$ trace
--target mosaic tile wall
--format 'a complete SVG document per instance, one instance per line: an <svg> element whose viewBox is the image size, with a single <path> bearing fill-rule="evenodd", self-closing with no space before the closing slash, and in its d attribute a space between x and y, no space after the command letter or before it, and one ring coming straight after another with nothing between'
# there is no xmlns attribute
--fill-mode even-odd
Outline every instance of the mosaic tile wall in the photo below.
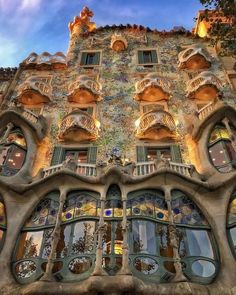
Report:
<svg viewBox="0 0 236 295"><path fill-rule="evenodd" d="M103 87L103 100L97 104L97 118L101 123L101 131L99 139L92 144L99 146L98 153L98 160L107 160L107 153L114 147L120 148L122 154L131 160L136 161L136 151L135 146L143 143L135 138L135 122L140 115L139 103L133 99L135 88L134 86L136 81L140 80L140 77L146 73L156 72L161 76L169 78L172 82L171 92L172 96L168 102L168 107L169 111L176 121L178 118L176 142L180 144L183 158L186 163L190 163L187 144L184 140L185 131L184 118L185 114L192 114L196 109L194 102L186 98L186 83L188 80L187 75L184 70L178 70L178 54L181 47L195 43L201 43L208 51L212 58L212 66L210 70L221 80L224 86L224 100L227 100L229 104L234 104L234 100L230 92L230 88L219 60L214 53L214 50L201 40L190 36L180 35L163 36L154 32L134 31L128 29L120 31L117 29L109 29L100 31L87 37L71 38L68 52L68 68L64 70L45 71L25 70L21 73L18 83L12 98L16 97L17 87L28 77L32 75L49 74L53 76L52 81L53 90L51 103L45 105L43 114L47 118L50 128L47 136L39 146L40 165L46 167L50 165L50 161L54 145L58 143L58 135L60 123L62 119L68 111L69 104L67 101L67 86L81 74L91 74L98 75L99 81ZM102 50L102 62L100 67L95 67L94 70L81 68L79 58L79 54L81 50ZM137 65L137 49L156 48L158 52L159 64L151 68L146 68ZM111 36L115 33L121 33L128 41L128 50L118 53L114 52L110 47Z"/></svg>

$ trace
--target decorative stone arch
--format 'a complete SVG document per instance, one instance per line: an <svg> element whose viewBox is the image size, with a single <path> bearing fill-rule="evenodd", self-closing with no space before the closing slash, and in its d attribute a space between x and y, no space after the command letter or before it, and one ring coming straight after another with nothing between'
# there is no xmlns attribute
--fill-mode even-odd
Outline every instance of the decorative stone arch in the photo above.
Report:
<svg viewBox="0 0 236 295"><path fill-rule="evenodd" d="M215 169L210 160L208 150L208 142L212 131L214 127L217 123L224 122L226 127L231 135L233 144L234 146L234 138L232 132L230 129L230 123L236 129L236 122L235 120L236 112L234 108L219 101L207 116L201 120L196 116L194 120L191 124L193 125L189 127L189 133L191 138L189 142L192 149L193 157L197 157L196 163L197 162L196 166L199 172L208 176L209 177L216 173L221 174ZM207 158L210 161L206 161Z"/></svg>

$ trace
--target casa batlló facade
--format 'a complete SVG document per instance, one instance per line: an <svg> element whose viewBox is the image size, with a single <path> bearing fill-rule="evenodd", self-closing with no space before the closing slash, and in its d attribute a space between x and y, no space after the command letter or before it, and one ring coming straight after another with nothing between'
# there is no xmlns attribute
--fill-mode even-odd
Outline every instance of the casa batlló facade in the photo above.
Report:
<svg viewBox="0 0 236 295"><path fill-rule="evenodd" d="M0 164L0 278L1 294L236 294L235 280L236 276L236 152L235 61L230 57L220 57L207 39L196 31L192 33L178 27L169 32L161 32L136 25L105 26L98 29L91 20L93 13L87 7L69 24L70 40L67 54L32 53L16 68L0 69L1 119Z"/></svg>

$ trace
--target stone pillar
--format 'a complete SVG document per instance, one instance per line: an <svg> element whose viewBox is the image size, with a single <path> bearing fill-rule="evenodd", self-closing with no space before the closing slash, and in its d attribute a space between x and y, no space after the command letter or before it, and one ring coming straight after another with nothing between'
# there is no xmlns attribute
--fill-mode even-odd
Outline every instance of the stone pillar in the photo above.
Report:
<svg viewBox="0 0 236 295"><path fill-rule="evenodd" d="M131 272L129 268L129 254L128 235L128 230L129 224L127 220L127 199L126 196L123 200L123 213L122 228L123 236L122 255L122 266L119 272L118 271L118 275L131 275Z"/></svg>
<svg viewBox="0 0 236 295"><path fill-rule="evenodd" d="M7 128L4 135L3 136L0 141L0 145L1 144L5 143L7 138L9 135L11 131L14 127L13 123L8 123L7 126Z"/></svg>
<svg viewBox="0 0 236 295"><path fill-rule="evenodd" d="M165 192L165 200L167 204L168 210L169 220L169 224L168 228L170 239L170 244L173 248L174 268L175 266L176 273L173 279L172 278L172 282L180 282L187 281L187 280L184 274L183 274L180 256L179 255L179 240L174 222L173 217L172 209L171 204L171 193L169 189L166 189Z"/></svg>
<svg viewBox="0 0 236 295"><path fill-rule="evenodd" d="M106 230L106 225L104 221L104 213L105 201L104 197L101 197L101 206L99 223L97 231L97 243L96 256L95 267L93 272L92 275L96 276L107 275L107 273L103 270L102 265L103 246L103 237Z"/></svg>
<svg viewBox="0 0 236 295"><path fill-rule="evenodd" d="M43 281L55 281L55 279L52 273L52 271L54 263L53 261L56 257L56 249L60 238L60 234L62 218L62 214L63 208L66 198L66 193L65 191L61 191L60 194L60 202L56 220L55 228L54 229L52 235L51 250L49 255L45 273L44 274L41 278L40 280Z"/></svg>
<svg viewBox="0 0 236 295"><path fill-rule="evenodd" d="M224 124L230 136L230 140L235 151L236 151L236 143L235 136L232 131L230 127L228 118L224 118L222 121Z"/></svg>

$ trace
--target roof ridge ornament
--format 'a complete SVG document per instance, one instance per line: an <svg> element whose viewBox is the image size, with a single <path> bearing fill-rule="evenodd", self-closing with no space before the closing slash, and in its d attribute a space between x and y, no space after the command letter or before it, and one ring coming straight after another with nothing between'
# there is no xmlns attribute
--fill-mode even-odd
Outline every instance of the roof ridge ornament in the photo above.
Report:
<svg viewBox="0 0 236 295"><path fill-rule="evenodd" d="M90 18L92 18L94 14L92 10L85 6L80 13L80 16L75 16L73 21L68 24L68 27L72 36L73 33L77 33L80 35L82 35L93 31L96 29L96 25L94 22L90 22Z"/></svg>

